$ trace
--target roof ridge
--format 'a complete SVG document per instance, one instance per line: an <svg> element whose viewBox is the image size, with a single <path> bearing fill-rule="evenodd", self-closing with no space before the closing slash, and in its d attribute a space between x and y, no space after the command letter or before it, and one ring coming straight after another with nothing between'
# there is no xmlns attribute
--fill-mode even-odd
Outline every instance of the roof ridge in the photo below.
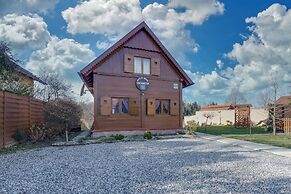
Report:
<svg viewBox="0 0 291 194"><path fill-rule="evenodd" d="M116 50L123 45L136 34L141 30L144 28L149 35L160 48L162 51L170 61L175 67L179 73L181 77L182 77L185 84L184 87L190 86L190 85L194 84L193 82L177 62L172 56L170 53L161 42L148 26L145 21L142 21L142 22L130 31L128 33L115 43L109 48L96 58L80 71L81 77L82 78L86 81L86 77L91 73L93 68L104 60L111 54Z"/></svg>

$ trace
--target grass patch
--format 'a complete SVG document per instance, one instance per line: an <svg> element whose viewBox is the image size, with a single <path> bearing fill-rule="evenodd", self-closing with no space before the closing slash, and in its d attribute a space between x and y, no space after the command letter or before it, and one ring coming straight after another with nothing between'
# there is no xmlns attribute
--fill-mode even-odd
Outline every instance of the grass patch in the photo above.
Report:
<svg viewBox="0 0 291 194"><path fill-rule="evenodd" d="M1 148L0 151L0 155L9 154L14 153L20 151L26 151L34 149L39 149L45 147L51 146L51 142L45 142L31 143L25 142L27 143L24 143L13 145L9 147L5 148Z"/></svg>
<svg viewBox="0 0 291 194"><path fill-rule="evenodd" d="M108 142L112 142L116 141L115 137L113 136L101 136L97 137L86 137L81 139L79 143L83 143L87 141L87 140L91 141L89 140L94 140L100 142L106 142L104 143Z"/></svg>
<svg viewBox="0 0 291 194"><path fill-rule="evenodd" d="M255 134L251 135L224 135L222 136L232 138L248 141L265 144L282 147L291 148L291 136L289 135L277 135L275 136L271 134Z"/></svg>
<svg viewBox="0 0 291 194"><path fill-rule="evenodd" d="M52 143L60 141L65 141L65 136L64 134L52 140L48 140L40 142L22 141L21 143L10 146L6 148L0 148L0 155L14 153L20 151L26 151L34 149L38 149L51 146L52 144ZM79 134L82 132L70 132L69 135L69 140L71 140Z"/></svg>
<svg viewBox="0 0 291 194"><path fill-rule="evenodd" d="M232 126L207 126L206 128L204 127L198 127L196 131L198 132L210 134L215 135L229 135L233 134L234 135L239 134L243 135L246 134L250 134L250 129L248 128L236 128ZM253 127L251 128L252 134L266 134L270 132L264 132L264 128L258 127Z"/></svg>
<svg viewBox="0 0 291 194"><path fill-rule="evenodd" d="M270 133L272 132L267 132L263 129L265 128L256 127L252 127L252 133L250 136L250 129L248 128L236 128L232 126L207 126L205 130L205 127L199 127L197 128L197 132L205 133L213 135L219 135L225 137L231 138L258 143L266 144L276 146L282 147L291 148L291 136L285 135L278 135L274 136Z"/></svg>

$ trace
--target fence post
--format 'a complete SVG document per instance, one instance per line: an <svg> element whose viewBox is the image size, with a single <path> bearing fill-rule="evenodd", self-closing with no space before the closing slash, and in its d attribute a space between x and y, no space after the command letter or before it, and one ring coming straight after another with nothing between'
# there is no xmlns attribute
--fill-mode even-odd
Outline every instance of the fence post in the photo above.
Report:
<svg viewBox="0 0 291 194"><path fill-rule="evenodd" d="M4 120L4 108L5 110L4 104L5 106L4 101L4 92L0 92L2 93L1 98L2 98L2 102L3 110L1 110L3 114L2 117L1 119L0 117L0 121L1 120L3 124L3 128L0 129L0 131L1 135L0 133L1 140L2 144L1 142L0 148L4 147L5 143L4 145L4 123L5 125Z"/></svg>
<svg viewBox="0 0 291 194"><path fill-rule="evenodd" d="M28 109L28 113L29 119L28 117L29 123L29 129L31 126L31 99L32 98L28 97L28 101L29 105Z"/></svg>

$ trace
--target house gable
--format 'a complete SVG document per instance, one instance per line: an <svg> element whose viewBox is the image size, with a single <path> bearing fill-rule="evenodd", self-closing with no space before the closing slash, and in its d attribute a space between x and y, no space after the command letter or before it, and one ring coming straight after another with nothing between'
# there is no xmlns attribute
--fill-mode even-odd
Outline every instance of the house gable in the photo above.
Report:
<svg viewBox="0 0 291 194"><path fill-rule="evenodd" d="M124 45L124 47L134 48L147 50L150 51L161 52L161 50L158 46L150 36L144 29L141 29L137 34L127 41Z"/></svg>
<svg viewBox="0 0 291 194"><path fill-rule="evenodd" d="M93 72L99 74L107 74L127 76L133 76L136 74L129 73L124 70L125 66L124 60L127 55L148 58L152 60L158 59L160 64L159 65L159 69L158 77L153 75L147 77L163 79L166 80L178 81L183 78L178 74L176 69L174 68L163 54L161 50L158 46L144 30L141 30L134 36L126 42L123 46L118 49L109 57L93 69Z"/></svg>
<svg viewBox="0 0 291 194"><path fill-rule="evenodd" d="M95 68L95 72L100 70L97 67L101 64L106 64L106 60L112 57L113 53L120 52L121 47L124 52L126 49L130 49L139 48L139 50L149 51L160 55L170 64L178 76L180 77L184 88L193 84L192 81L178 64L175 60L150 29L145 22L143 22L140 24L102 54L83 69L81 71L79 74L81 78L92 93L93 81L93 74ZM116 67L108 67L108 69L114 72ZM120 54L119 61L123 61L123 57ZM143 48L140 48L140 45L143 45Z"/></svg>

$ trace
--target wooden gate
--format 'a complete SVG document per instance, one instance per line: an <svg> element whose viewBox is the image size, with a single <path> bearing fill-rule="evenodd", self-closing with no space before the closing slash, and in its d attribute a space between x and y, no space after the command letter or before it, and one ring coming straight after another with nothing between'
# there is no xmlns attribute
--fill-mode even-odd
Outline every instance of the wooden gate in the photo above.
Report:
<svg viewBox="0 0 291 194"><path fill-rule="evenodd" d="M283 118L283 122L284 124L283 125L284 133L289 134L291 134L291 118Z"/></svg>

